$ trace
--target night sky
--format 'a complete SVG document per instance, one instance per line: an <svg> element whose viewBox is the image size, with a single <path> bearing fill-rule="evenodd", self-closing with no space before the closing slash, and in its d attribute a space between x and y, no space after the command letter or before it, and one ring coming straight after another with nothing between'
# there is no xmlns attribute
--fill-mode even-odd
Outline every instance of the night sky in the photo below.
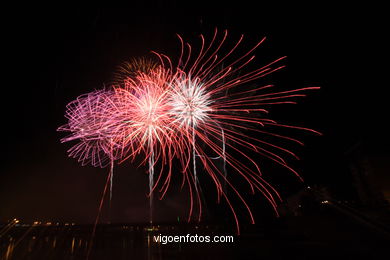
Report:
<svg viewBox="0 0 390 260"><path fill-rule="evenodd" d="M220 30L228 29L233 40L242 33L246 34L247 48L266 35L267 40L256 52L258 64L265 64L286 54L286 68L262 80L261 84L274 84L283 88L297 88L320 85L321 90L312 92L296 106L281 106L270 112L278 120L315 129L323 133L322 137L296 132L291 135L305 141L306 147L292 147L303 160L292 163L309 184L331 185L341 194L350 190L351 180L347 170L346 152L358 143L366 153L381 158L389 158L387 131L384 126L388 119L386 97L387 83L379 80L383 66L378 62L381 55L383 21L378 7L325 5L301 6L264 5L252 6L244 1L239 1L233 5L196 2L183 6L180 1L148 2L147 6L133 6L129 8L106 9L96 6L85 9L69 6L29 7L5 10L2 56L6 69L2 74L2 158L0 166L0 222L16 217L26 221L32 220L89 223L94 220L108 170L87 166L83 167L74 159L68 158L66 152L72 144L61 144L59 140L65 134L56 132L57 127L65 123L64 113L66 104L80 95L102 87L109 83L117 66L133 57L150 55L151 49L175 56L180 45L174 34L178 33L193 43L199 43L199 34L210 35L216 27ZM148 216L147 175L144 168L125 162L115 169L113 222L145 222ZM188 209L187 192L178 192L177 186L173 185L166 198L156 204L156 221L174 221L178 215L185 217ZM286 197L303 186L286 171L272 180ZM272 210L261 202L256 205L258 212ZM384 174L378 181L390 184L389 177ZM214 191L207 195L214 201ZM270 177L272 170L271 165L267 170ZM388 172L387 164L380 166Z"/></svg>

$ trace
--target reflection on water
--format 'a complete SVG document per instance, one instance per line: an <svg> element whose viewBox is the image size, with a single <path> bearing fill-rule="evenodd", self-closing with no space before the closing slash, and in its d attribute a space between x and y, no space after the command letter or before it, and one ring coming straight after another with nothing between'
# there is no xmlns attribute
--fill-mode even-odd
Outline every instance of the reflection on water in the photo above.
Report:
<svg viewBox="0 0 390 260"><path fill-rule="evenodd" d="M149 226L115 225L98 225L93 242L91 243L92 226L50 223L43 224L38 222L31 225L20 224L15 220L5 225L0 225L0 260L42 260L46 259L65 260L73 260L86 259L87 253L91 247L89 260L111 259L115 260L128 259L146 259L150 260L173 259L207 259L212 260L221 259L225 260L236 259L338 259L341 255L345 259L388 259L389 252L388 247L390 237L379 231L361 223L352 221L349 217L340 214L331 208L309 216L281 218L254 225L242 225L240 236L235 236L230 224L224 227L217 225L207 226L207 224L200 226L188 224ZM234 235L234 243L174 243L162 244L154 242L153 235L168 235Z"/></svg>
<svg viewBox="0 0 390 260"><path fill-rule="evenodd" d="M19 225L9 228L0 226L1 233L0 234L0 260L6 260L25 259L29 260L38 259L68 259L73 260L82 259L86 259L89 246L91 242L92 226L62 225L50 224L44 225ZM182 230L178 227L174 226L157 226L153 227L147 226L113 225L97 225L96 234L93 241L89 259L160 259L173 258L182 251L182 245L179 243L174 243L162 245L153 241L153 235L164 234L180 235L188 232L193 234L202 232L198 231ZM214 230L203 228L208 235L214 233ZM191 254L185 259L196 259ZM3 232L6 228L8 232Z"/></svg>

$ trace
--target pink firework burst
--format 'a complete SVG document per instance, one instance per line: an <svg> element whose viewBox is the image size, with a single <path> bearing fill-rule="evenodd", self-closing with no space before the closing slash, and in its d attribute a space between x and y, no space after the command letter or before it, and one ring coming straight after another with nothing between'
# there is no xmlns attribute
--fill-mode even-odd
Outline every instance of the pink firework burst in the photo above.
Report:
<svg viewBox="0 0 390 260"><path fill-rule="evenodd" d="M77 158L82 165L91 164L98 167L105 167L109 163L110 159L114 160L121 156L116 153L120 147L113 142L115 129L115 124L112 125L115 106L113 100L115 96L113 91L103 90L99 90L86 94L82 95L68 104L65 116L68 120L68 123L58 128L58 131L70 132L70 135L61 139L61 142L67 142L76 140L80 141L68 150L69 157Z"/></svg>

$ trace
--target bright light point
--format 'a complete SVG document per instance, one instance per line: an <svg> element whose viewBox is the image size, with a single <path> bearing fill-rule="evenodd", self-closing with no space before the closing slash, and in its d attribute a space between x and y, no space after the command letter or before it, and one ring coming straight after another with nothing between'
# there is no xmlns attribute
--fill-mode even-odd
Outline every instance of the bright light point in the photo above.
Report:
<svg viewBox="0 0 390 260"><path fill-rule="evenodd" d="M178 123L180 127L185 126L192 126L194 127L201 122L205 121L208 116L207 114L211 111L210 105L211 103L209 96L204 88L204 84L198 79L193 80L191 77L186 78L183 76L175 80L172 84L172 93L170 99L170 106L172 107L170 111L171 114L175 119Z"/></svg>

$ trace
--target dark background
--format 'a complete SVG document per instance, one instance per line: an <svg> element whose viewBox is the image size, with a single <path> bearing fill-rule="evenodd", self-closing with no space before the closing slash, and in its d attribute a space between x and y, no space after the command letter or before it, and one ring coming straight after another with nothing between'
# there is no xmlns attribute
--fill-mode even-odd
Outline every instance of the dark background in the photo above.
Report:
<svg viewBox="0 0 390 260"><path fill-rule="evenodd" d="M280 3L271 6L261 3L255 5L250 1L240 1L233 3L189 2L185 4L179 1L150 1L146 4L110 9L94 5L87 8L67 6L40 6L4 9L2 41L6 45L2 49L4 66L2 85L2 161L0 165L0 222L16 217L25 221L69 221L88 224L94 220L108 170L79 165L76 160L67 157L66 150L72 146L58 141L64 134L56 132L57 127L65 123L64 113L66 104L82 94L102 87L112 79L112 73L120 63L134 57L147 55L153 50L176 56L180 43L174 34L178 33L191 42L197 43L200 32L210 36L216 26L220 31L228 29L233 40L244 32L249 46L266 35L267 40L256 52L258 64L264 64L287 54L286 68L265 79L263 83L272 83L285 88L298 88L310 86L321 86L321 90L313 92L298 105L275 108L274 114L280 121L313 128L323 133L321 137L295 132L291 134L305 141L306 146L293 148L303 160L292 163L305 179L307 185L327 186L336 197L353 199L355 194L348 166L350 161L356 160L352 151L374 158L375 182L381 184L381 189L389 191L388 140L385 124L388 120L387 87L386 81L379 80L386 66L381 61L384 30L384 20L380 6L322 4L285 6ZM114 185L113 220L120 222L144 222L148 219L147 178L144 166L137 169L128 162L116 167ZM174 186L163 201L156 203L156 221L175 221L177 216L186 216L188 208L187 193ZM286 172L273 180L284 196L289 196L304 186ZM256 203L255 212L272 211L266 203ZM272 177L272 167L267 172Z"/></svg>

